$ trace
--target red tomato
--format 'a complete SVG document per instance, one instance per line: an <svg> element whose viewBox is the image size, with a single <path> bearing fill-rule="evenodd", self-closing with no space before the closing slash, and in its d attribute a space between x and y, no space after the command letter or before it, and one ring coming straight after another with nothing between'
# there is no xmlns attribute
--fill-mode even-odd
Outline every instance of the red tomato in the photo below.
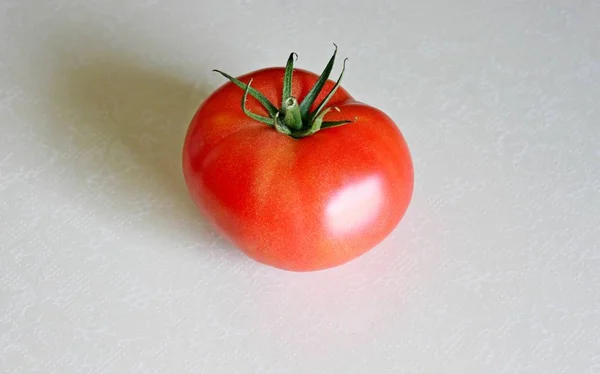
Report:
<svg viewBox="0 0 600 374"><path fill-rule="evenodd" d="M278 268L295 271L310 271L333 267L347 262L366 252L387 237L403 217L411 199L413 190L413 165L405 139L393 121L380 110L357 101L346 91L328 78L336 53L321 76L324 85L313 102L305 100L311 88L318 85L319 75L293 67L293 54L285 67L273 67L252 72L235 79L224 74L231 80L216 90L200 107L191 121L183 148L183 170L187 186L194 202L219 232L253 259ZM273 115L273 108L261 104L252 88L259 92L277 108ZM326 121L315 125L323 111L315 113L321 102ZM322 102L333 89L334 93L328 102ZM246 114L242 106L244 102L250 114ZM244 91L252 81L250 91ZM326 111L334 107L340 111ZM301 103L298 111L296 99Z"/></svg>

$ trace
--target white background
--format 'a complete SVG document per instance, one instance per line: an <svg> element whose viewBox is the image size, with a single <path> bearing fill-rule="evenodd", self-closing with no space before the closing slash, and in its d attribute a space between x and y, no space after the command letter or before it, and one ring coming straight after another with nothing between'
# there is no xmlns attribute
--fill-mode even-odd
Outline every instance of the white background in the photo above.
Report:
<svg viewBox="0 0 600 374"><path fill-rule="evenodd" d="M256 0L158 1L1 0L0 5L0 373L306 373L600 373L600 2L584 0L472 1L260 1ZM181 176L180 149L189 120L205 96L225 81L210 70L216 67L236 75L266 66L283 65L290 51L299 53L298 67L320 72L332 52L334 41L349 60L344 86L358 99L385 110L398 124L415 158L415 196L404 220L384 243L352 263L327 271L304 274L284 272L257 264L224 242L207 226L190 201Z"/></svg>

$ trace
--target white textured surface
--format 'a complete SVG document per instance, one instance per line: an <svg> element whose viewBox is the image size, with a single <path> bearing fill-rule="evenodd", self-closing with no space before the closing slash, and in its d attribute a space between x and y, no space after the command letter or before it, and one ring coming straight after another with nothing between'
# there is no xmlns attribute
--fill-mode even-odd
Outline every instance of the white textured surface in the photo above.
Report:
<svg viewBox="0 0 600 374"><path fill-rule="evenodd" d="M600 373L600 2L583 0L473 1L245 1L1 0L0 9L0 373ZM204 223L189 201L180 173L180 147L190 117L205 96L224 81L210 70L217 67L236 75L268 65L281 65L292 50L300 54L299 67L320 71L332 51L332 42L338 43L341 55L350 57L344 86L356 97L388 112L403 130L415 158L416 190L409 212L392 237L360 259L337 269L311 274L287 273L255 264L222 242Z"/></svg>

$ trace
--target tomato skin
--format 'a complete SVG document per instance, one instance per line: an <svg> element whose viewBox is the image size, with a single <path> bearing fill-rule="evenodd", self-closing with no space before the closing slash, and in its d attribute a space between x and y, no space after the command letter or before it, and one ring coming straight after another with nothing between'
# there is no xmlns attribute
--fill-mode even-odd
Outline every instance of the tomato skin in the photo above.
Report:
<svg viewBox="0 0 600 374"><path fill-rule="evenodd" d="M298 139L279 133L273 128L247 117L241 109L243 90L228 81L206 99L192 119L183 147L183 172L188 189L194 202L209 221L221 234L252 258L264 264L291 271L313 271L341 265L361 255L382 241L397 225L407 210L413 191L413 165L407 144L394 122L382 111L354 100L341 86L327 105L340 108L339 112L331 111L325 116L326 121L353 120L350 124L321 130L312 135ZM238 78L246 84L252 78L252 87L264 94L273 104L280 107L284 68L275 67L259 70ZM316 74L300 69L294 69L292 93L300 102L319 78ZM247 106L252 112L265 116L269 115L256 99L248 96ZM334 85L329 80L315 103L319 102Z"/></svg>

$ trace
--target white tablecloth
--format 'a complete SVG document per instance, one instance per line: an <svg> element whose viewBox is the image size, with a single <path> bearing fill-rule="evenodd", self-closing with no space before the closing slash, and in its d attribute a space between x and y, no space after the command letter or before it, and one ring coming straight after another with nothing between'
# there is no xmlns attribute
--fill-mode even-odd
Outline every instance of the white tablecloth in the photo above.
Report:
<svg viewBox="0 0 600 374"><path fill-rule="evenodd" d="M441 1L344 1L208 0L204 1L5 0L0 3L0 373L573 373L600 373L600 1ZM343 85L358 99L383 109L395 120L408 141L415 163L415 195L406 216L388 240L355 261L332 270L300 274L281 271L253 262L217 236L192 205L181 176L180 151L187 125L200 102L225 80L210 71L215 67L236 75L267 66L284 64L290 51L299 53L298 67L321 72L336 43L341 57L350 57Z"/></svg>

